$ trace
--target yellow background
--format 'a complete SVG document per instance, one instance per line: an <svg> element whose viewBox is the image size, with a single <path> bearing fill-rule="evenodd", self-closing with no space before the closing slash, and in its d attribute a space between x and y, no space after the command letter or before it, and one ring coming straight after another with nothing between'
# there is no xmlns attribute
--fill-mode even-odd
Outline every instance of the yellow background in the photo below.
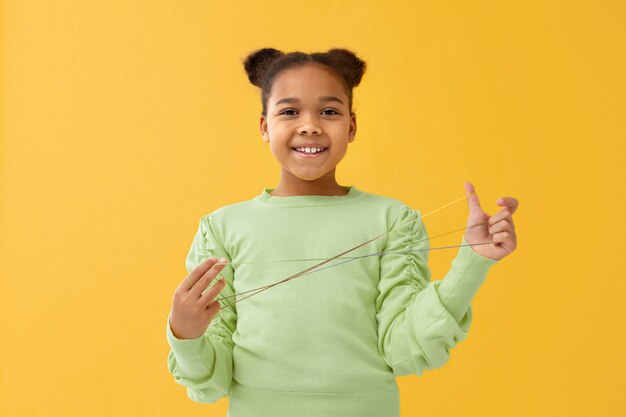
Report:
<svg viewBox="0 0 626 417"><path fill-rule="evenodd" d="M324 51L332 47L350 47L370 65L353 97L359 130L338 170L339 183L397 198L426 213L464 195L463 181L473 181L485 211L495 215L497 198L510 194L521 202L514 216L519 243L517 251L494 266L473 302L474 320L468 339L457 346L444 368L399 378L402 416L623 416L624 336L624 175L626 40L626 9L624 1L545 1L509 2L333 1L297 2L4 0L1 19L1 255L1 415L10 416L225 416L228 398L211 405L193 403L167 371L165 327L174 289L186 276L184 261L200 217L223 205L254 197L264 188L278 184L278 166L258 131L259 92L246 78L241 62L251 50L270 46L286 51ZM424 220L431 235L466 226L467 206L464 200ZM443 277L457 249L430 251L433 280ZM432 246L460 243L461 233L431 241Z"/></svg>

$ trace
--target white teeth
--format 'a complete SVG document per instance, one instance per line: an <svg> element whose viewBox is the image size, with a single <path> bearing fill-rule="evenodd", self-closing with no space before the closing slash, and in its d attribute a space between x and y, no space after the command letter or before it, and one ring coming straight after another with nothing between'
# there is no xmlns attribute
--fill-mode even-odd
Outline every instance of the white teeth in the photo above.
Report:
<svg viewBox="0 0 626 417"><path fill-rule="evenodd" d="M319 148L321 147L315 148L311 148L307 147L305 148L295 148L297 151L307 153L317 153L322 151L326 148Z"/></svg>

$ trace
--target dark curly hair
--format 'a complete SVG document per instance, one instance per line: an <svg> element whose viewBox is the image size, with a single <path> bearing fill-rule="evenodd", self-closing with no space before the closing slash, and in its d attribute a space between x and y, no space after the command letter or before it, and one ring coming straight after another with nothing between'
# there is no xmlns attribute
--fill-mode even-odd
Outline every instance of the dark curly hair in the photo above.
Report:
<svg viewBox="0 0 626 417"><path fill-rule="evenodd" d="M350 50L339 48L333 48L326 52L306 53L298 51L285 53L273 48L262 48L252 52L244 59L243 64L249 80L254 85L261 88L262 115L266 117L267 103L273 82L277 74L284 70L312 63L322 64L330 68L339 76L349 99L348 106L352 113L352 89L358 85L366 69L366 63Z"/></svg>

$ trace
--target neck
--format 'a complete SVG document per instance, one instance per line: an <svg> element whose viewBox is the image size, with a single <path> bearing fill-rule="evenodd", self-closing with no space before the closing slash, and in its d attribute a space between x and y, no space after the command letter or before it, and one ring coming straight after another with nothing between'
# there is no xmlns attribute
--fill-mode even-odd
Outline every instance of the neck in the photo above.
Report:
<svg viewBox="0 0 626 417"><path fill-rule="evenodd" d="M335 176L335 168L324 176L314 180L304 180L281 168L281 175L279 184L270 194L274 196L282 197L287 196L310 195L322 195L329 196L346 195L348 192L337 183Z"/></svg>

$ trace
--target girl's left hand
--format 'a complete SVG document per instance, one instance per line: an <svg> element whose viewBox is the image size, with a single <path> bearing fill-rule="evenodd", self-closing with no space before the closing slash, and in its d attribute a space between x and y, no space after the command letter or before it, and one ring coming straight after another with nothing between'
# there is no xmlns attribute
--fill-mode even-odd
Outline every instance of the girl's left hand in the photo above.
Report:
<svg viewBox="0 0 626 417"><path fill-rule="evenodd" d="M467 227L478 224L479 226L468 228L465 233L465 240L470 244L484 243L493 241L495 243L474 246L470 246L475 252L482 256L495 260L500 260L514 251L517 246L517 240L512 216L519 204L518 200L512 197L502 197L495 202L504 208L492 216L489 216L486 212L482 210L478 197L475 192L474 186L470 182L465 182L465 189L467 194L474 193L468 197L468 203L469 211Z"/></svg>

